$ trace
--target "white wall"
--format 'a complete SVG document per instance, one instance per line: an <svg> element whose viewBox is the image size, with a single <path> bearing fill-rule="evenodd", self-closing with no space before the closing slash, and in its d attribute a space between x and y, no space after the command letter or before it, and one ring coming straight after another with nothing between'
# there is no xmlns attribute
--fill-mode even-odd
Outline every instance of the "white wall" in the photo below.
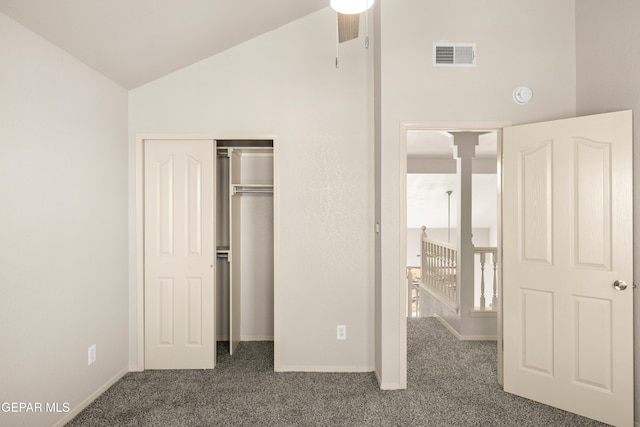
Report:
<svg viewBox="0 0 640 427"><path fill-rule="evenodd" d="M637 22L640 15L640 3L636 0L621 0L614 2L602 2L595 0L581 0L576 2L577 74L577 111L579 115L584 115L630 109L634 110L634 170L640 165L640 83L637 78L640 69L640 51L636 42L640 39L640 27ZM637 278L640 274L640 223L638 214L640 210L640 174L634 173L634 274ZM636 423L640 422L640 317L635 309L635 417ZM635 296L635 307L640 304L640 300L636 291Z"/></svg>
<svg viewBox="0 0 640 427"><path fill-rule="evenodd" d="M278 223L280 251L277 255L280 278L275 296L278 322L275 327L279 351L277 362L282 369L317 370L373 370L373 188L372 102L371 51L363 49L362 39L340 45L340 69L335 69L335 13L327 8L130 92L130 142L133 147L135 133L209 132L229 134L275 133L278 137L278 174L276 178L280 210ZM347 324L347 341L336 341L336 324ZM136 285L132 282L132 297Z"/></svg>
<svg viewBox="0 0 640 427"><path fill-rule="evenodd" d="M406 178L400 174L399 127L402 121L510 121L514 124L575 116L575 35L574 0L488 0L480 2L473 0L397 0L381 3L381 117L381 218L382 222L381 253L376 262L381 262L380 294L385 296L380 317L391 321L382 333L390 334L401 329L399 282L405 276L400 263L401 245L400 213L401 181ZM473 42L477 44L477 68L457 69L431 67L431 46L434 41ZM388 380L401 380L401 351L390 351L382 355ZM516 105L512 99L513 88L526 84L533 89L533 100L527 105ZM386 336L388 342L394 342L393 336Z"/></svg>
<svg viewBox="0 0 640 427"><path fill-rule="evenodd" d="M127 94L125 90L0 13L0 180L0 385L0 402L41 403L43 412L25 414L0 412L0 425L50 426L66 413L46 413L46 404L58 403L61 411L68 402L70 411L76 410L82 401L127 368L127 268ZM97 362L87 367L87 348L97 344Z"/></svg>

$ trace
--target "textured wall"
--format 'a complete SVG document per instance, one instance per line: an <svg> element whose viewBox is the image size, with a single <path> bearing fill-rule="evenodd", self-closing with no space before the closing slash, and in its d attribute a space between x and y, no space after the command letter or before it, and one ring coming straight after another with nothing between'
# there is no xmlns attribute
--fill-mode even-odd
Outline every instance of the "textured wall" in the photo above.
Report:
<svg viewBox="0 0 640 427"><path fill-rule="evenodd" d="M127 368L127 305L127 94L125 90L0 13L0 191L0 402L41 403L43 412L17 414L0 412L0 425L50 426L65 414L63 404L68 402L70 411L108 381ZM87 350L91 344L97 344L96 364L87 366ZM60 413L46 412L46 403L60 403Z"/></svg>
<svg viewBox="0 0 640 427"><path fill-rule="evenodd" d="M340 68L335 68L335 13L327 8L300 20L132 91L130 96L131 142L136 133L191 132L211 132L230 135L264 133L277 134L278 151L276 181L280 211L276 232L280 250L276 255L279 281L276 285L276 360L282 369L321 370L373 370L373 164L371 101L370 51L363 49L362 39L340 45ZM336 324L347 324L347 341L336 341Z"/></svg>

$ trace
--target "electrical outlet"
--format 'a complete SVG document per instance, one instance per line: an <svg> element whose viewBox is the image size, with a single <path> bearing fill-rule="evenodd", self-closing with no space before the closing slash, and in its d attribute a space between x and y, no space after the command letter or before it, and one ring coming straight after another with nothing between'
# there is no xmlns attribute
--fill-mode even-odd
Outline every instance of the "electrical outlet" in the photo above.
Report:
<svg viewBox="0 0 640 427"><path fill-rule="evenodd" d="M346 340L346 325L337 325L337 340Z"/></svg>
<svg viewBox="0 0 640 427"><path fill-rule="evenodd" d="M88 365L89 365L93 364L96 360L96 345L94 344L88 348Z"/></svg>

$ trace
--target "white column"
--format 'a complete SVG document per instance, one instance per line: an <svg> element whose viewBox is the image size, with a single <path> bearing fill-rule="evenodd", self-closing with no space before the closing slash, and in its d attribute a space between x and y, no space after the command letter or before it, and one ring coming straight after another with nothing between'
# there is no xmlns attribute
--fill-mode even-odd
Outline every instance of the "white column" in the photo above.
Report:
<svg viewBox="0 0 640 427"><path fill-rule="evenodd" d="M457 160L457 178L458 182L457 201L457 246L458 250L457 259L457 274L458 306L461 314L466 313L473 309L474 277L474 247L472 241L472 160L475 155L475 148L478 143L478 133L468 132L455 132L454 137L454 156Z"/></svg>

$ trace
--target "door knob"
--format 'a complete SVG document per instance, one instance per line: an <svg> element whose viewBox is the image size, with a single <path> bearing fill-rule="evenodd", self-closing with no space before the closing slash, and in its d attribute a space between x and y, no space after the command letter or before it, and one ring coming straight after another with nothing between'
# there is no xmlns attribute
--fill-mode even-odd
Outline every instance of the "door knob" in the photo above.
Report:
<svg viewBox="0 0 640 427"><path fill-rule="evenodd" d="M624 281L620 280L616 280L613 284L614 289L620 291L624 290L627 288L627 284Z"/></svg>

